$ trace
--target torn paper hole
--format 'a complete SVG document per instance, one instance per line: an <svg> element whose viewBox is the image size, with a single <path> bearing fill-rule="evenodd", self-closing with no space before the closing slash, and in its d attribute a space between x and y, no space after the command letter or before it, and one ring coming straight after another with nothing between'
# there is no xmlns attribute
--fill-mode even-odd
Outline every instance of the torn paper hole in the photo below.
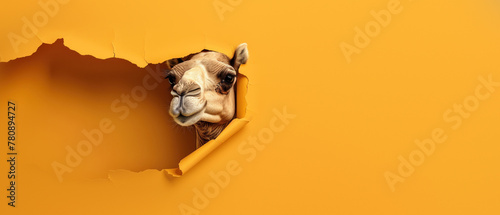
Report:
<svg viewBox="0 0 500 215"><path fill-rule="evenodd" d="M3 92L16 100L20 108L19 127L27 135L23 135L24 146L35 152L44 150L43 154L25 154L35 160L40 170L53 174L59 181L106 178L110 170L124 169L136 172L152 169L162 169L178 177L187 171L245 125L248 121L245 98L248 80L241 69L237 79L237 102L236 117L217 138L195 151L194 132L180 128L172 120L168 113L168 108L171 98L169 87L163 76L165 68L163 64L151 64L143 68L138 67L126 60L116 58L98 59L91 56L83 56L65 46L62 38L53 44L42 44L33 55L16 59L0 64L1 86ZM167 169L174 166L178 168Z"/></svg>

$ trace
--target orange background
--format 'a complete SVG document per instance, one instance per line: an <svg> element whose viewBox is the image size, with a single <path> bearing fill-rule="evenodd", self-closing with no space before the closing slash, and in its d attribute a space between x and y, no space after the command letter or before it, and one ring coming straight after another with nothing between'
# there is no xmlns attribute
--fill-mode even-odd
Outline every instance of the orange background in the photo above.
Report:
<svg viewBox="0 0 500 215"><path fill-rule="evenodd" d="M4 116L0 123L0 195L4 199L0 205L3 214L288 214L499 214L499 153L500 88L482 88L481 93L490 95L487 99L478 99L478 106L469 110L459 125L448 117L458 118L458 113L443 117L457 105L471 105L481 78L500 82L500 30L500 4L496 1L442 1L400 0L287 2L204 0L186 2L160 1L139 2L131 1L40 1L53 3L49 10L34 0L5 3L1 9L0 48L0 114ZM162 82L122 120L110 107L114 101L131 92L149 74L144 67L208 48L231 55L234 48L243 41L249 44L250 60L240 69L249 77L247 107L253 118L246 126L180 178L169 177L162 169L175 167L180 159L194 149L194 131L176 126L168 114L169 96L167 82ZM55 162L65 163L66 146L75 148L85 137L81 131L98 128L102 118L111 119L115 128L60 182L51 165ZM9 207L7 197L7 103L10 99L16 102L17 144L16 208ZM376 20L371 13L398 7L400 12L391 14L391 20L370 37L348 61L341 48L343 42L356 47L357 28L366 33L366 26ZM435 149L405 176L400 175L401 157L407 161L421 150L414 142L431 138L436 127L443 130L447 140L435 144ZM36 34L22 34L26 21L34 25L38 22ZM11 33L25 38L25 42L13 47L9 39ZM284 109L295 117L286 124L277 118ZM399 176L403 180L391 186L386 177L388 172ZM227 10L219 16L214 4Z"/></svg>

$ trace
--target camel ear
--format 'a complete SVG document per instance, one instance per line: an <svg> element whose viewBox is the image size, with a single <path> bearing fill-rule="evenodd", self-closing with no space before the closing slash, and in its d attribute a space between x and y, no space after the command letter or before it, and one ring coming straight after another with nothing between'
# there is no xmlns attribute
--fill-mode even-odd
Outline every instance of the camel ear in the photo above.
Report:
<svg viewBox="0 0 500 215"><path fill-rule="evenodd" d="M175 58L168 60L164 62L167 67L167 70L171 70L174 66L182 62L183 62L182 58Z"/></svg>
<svg viewBox="0 0 500 215"><path fill-rule="evenodd" d="M171 70L174 66L183 62L189 60L195 55L199 53L192 53L194 54L190 54L182 58L173 58L168 60L164 62L167 67L168 70Z"/></svg>
<svg viewBox="0 0 500 215"><path fill-rule="evenodd" d="M247 62L249 55L246 43L241 43L236 49L233 57L231 60L231 64L234 68L237 72L238 71L241 64L245 64Z"/></svg>

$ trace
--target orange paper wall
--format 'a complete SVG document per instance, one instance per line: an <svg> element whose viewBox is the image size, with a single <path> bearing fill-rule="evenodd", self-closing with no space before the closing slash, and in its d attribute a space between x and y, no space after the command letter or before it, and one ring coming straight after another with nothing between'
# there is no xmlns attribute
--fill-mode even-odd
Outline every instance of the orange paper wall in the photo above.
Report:
<svg viewBox="0 0 500 215"><path fill-rule="evenodd" d="M416 1L402 0L279 2L234 0L160 1L127 1L26 0L3 4L0 10L0 116L0 188L1 214L499 214L499 166L500 56L500 4L496 1ZM217 50L231 56L236 45L247 42L251 58L241 69L248 77L247 110L253 116L250 122L180 178L171 177L162 170L172 168L194 149L194 131L177 126L168 115L169 95L168 83L155 80L154 75L161 72L161 62L205 49ZM8 100L16 103L16 208L9 206L8 122ZM60 178L54 170L54 162L68 165L67 158L84 141L93 141L84 134L99 128L103 139L85 156ZM123 102L150 75L149 84L159 83L134 105Z"/></svg>

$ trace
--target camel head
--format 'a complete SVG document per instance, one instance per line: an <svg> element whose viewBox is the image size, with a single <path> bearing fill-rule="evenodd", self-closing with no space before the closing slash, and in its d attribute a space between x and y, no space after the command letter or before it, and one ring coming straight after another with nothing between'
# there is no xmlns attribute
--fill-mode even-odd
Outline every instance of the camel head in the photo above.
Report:
<svg viewBox="0 0 500 215"><path fill-rule="evenodd" d="M232 60L224 54L218 52L205 50L201 52L187 56L183 59L175 59L174 63L171 61L167 62L170 69L166 77L169 81L171 85L171 93L173 97L170 104L169 112L176 123L182 126L189 126L199 124L204 124L204 126L227 124L232 120L235 114L235 85L239 68L241 64L245 64L248 58L247 44L243 43L237 47Z"/></svg>

